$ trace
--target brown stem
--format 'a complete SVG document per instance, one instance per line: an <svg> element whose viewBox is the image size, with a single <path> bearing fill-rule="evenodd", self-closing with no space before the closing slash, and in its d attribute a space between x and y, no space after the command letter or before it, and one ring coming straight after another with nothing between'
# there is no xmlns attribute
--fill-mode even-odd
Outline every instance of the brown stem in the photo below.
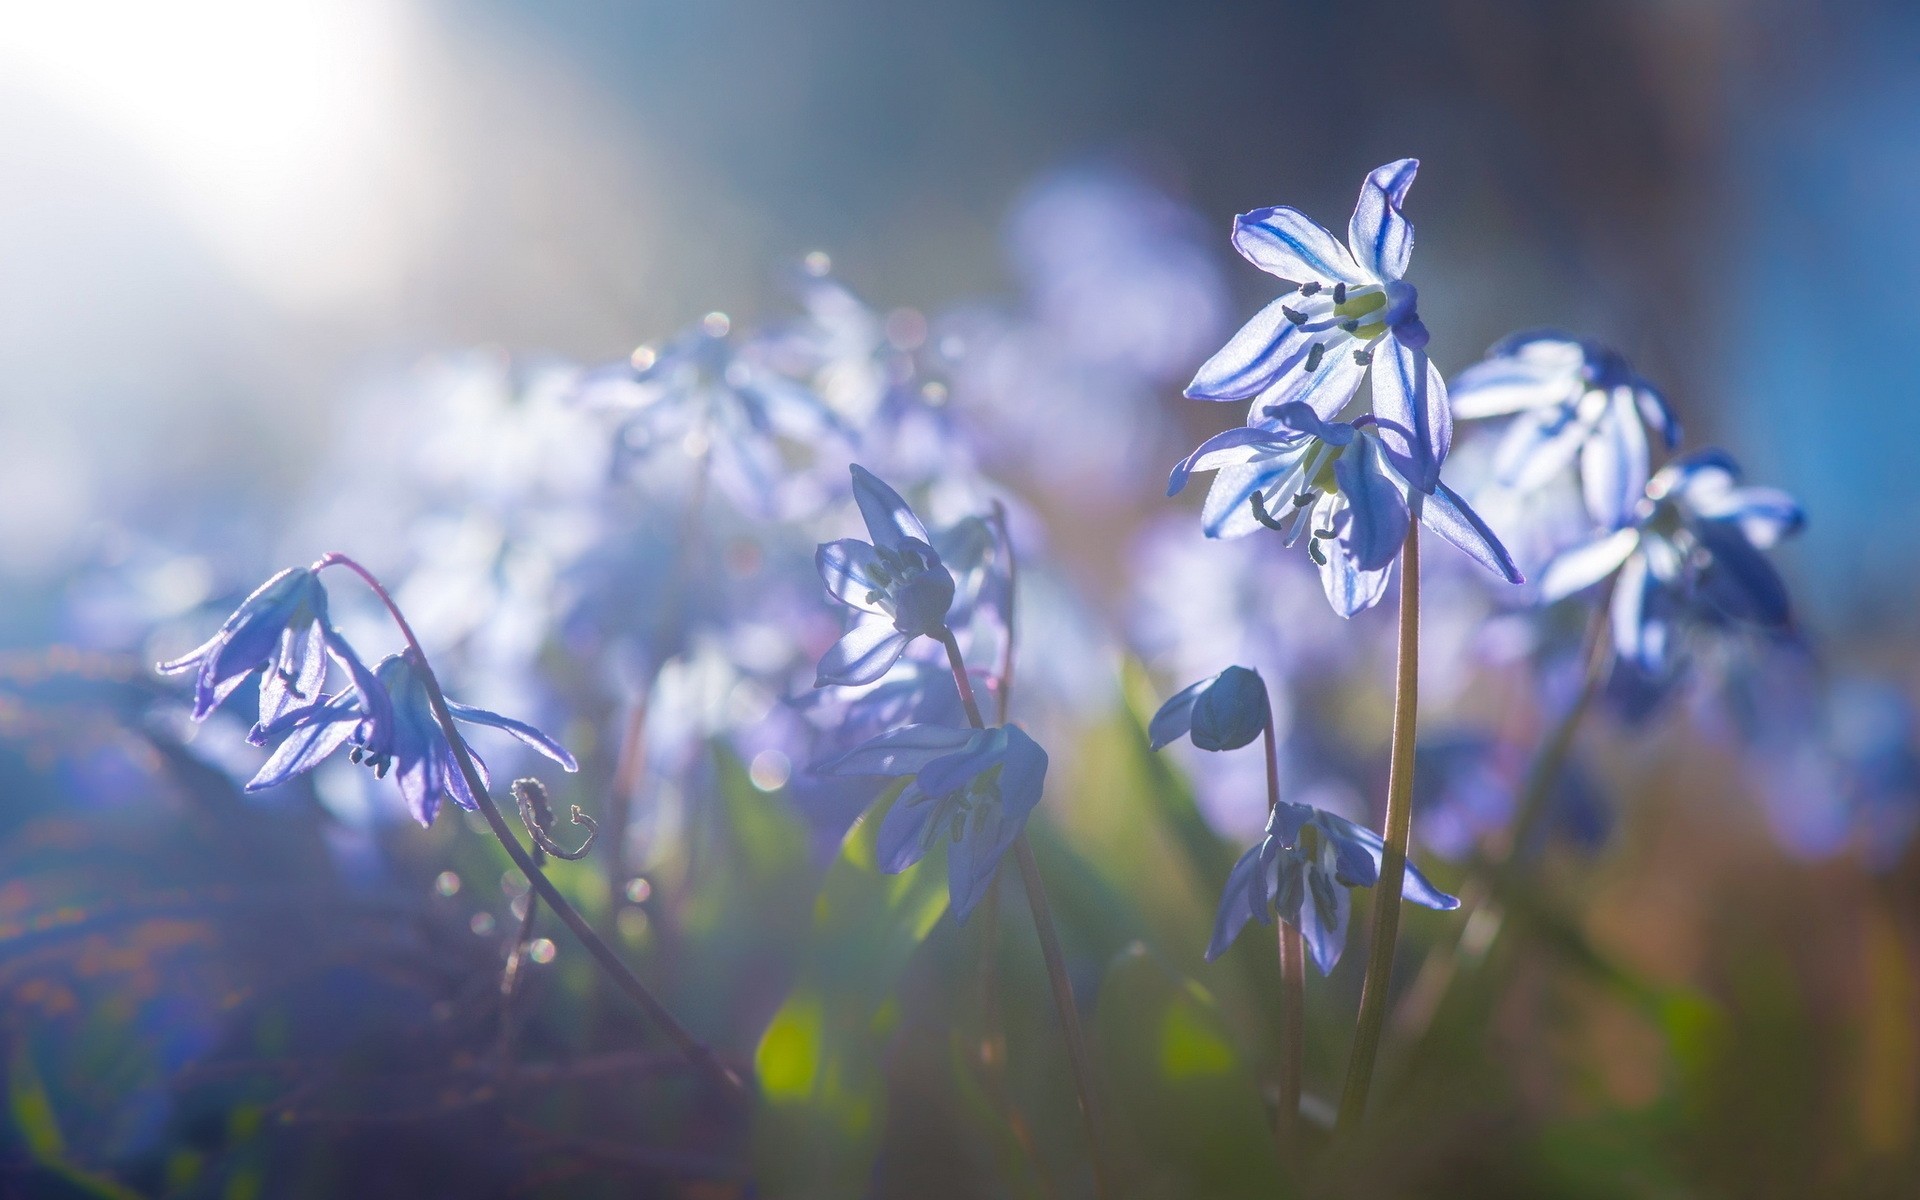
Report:
<svg viewBox="0 0 1920 1200"><path fill-rule="evenodd" d="M1285 1167L1292 1167L1298 1162L1298 1129L1304 1050L1304 978L1300 931L1283 917L1278 920L1278 956L1282 985L1282 1035L1279 1103L1275 1116L1275 1138ZM1279 791L1276 732L1270 707L1263 732L1269 814L1278 807Z"/></svg>
<svg viewBox="0 0 1920 1200"><path fill-rule="evenodd" d="M491 795L455 725L444 694L412 628L384 586L368 570L344 554L330 553L317 562L315 569L337 564L348 568L361 577L381 600L407 643L408 652L426 690L433 716L449 743L463 777L493 834L539 895L571 931L610 978L664 1030L690 1062L699 1067L727 1092L744 1099L747 1090L742 1079L691 1033L668 1010L598 934L549 879L517 839Z"/></svg>
<svg viewBox="0 0 1920 1200"><path fill-rule="evenodd" d="M1398 931L1411 822L1411 806L1417 714L1420 576L1419 521L1410 526L1403 551L1396 681L1383 852L1374 898L1371 944L1345 1087L1338 1115L1338 1129L1350 1132L1363 1119L1385 1018Z"/></svg>

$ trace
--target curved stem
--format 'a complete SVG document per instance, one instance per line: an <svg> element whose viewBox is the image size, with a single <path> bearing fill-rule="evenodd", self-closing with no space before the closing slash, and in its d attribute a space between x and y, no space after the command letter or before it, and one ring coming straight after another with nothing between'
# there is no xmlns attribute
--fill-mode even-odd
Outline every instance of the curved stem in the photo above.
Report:
<svg viewBox="0 0 1920 1200"><path fill-rule="evenodd" d="M1383 854L1375 892L1369 957L1346 1080L1338 1116L1338 1129L1351 1131L1363 1117L1386 1014L1403 892L1404 872L1410 836L1416 726L1419 638L1420 564L1419 523L1410 527L1403 551L1397 665Z"/></svg>
<svg viewBox="0 0 1920 1200"><path fill-rule="evenodd" d="M1012 846L1035 925L1056 1009L1060 1019L1069 1060L1088 1140L1097 1196L1111 1196L1111 1173L1106 1165L1103 1127L1091 1061L1051 907L1024 828ZM940 635L968 720L974 729L985 728L966 666L951 628L943 628Z"/></svg>
<svg viewBox="0 0 1920 1200"><path fill-rule="evenodd" d="M1282 917L1278 922L1278 956L1282 985L1281 1019L1282 1023L1280 1089L1275 1119L1275 1137L1284 1165L1291 1167L1298 1153L1298 1129L1304 1050L1304 959L1299 929ZM1276 734L1270 706L1263 732L1268 804L1271 813L1280 801Z"/></svg>
<svg viewBox="0 0 1920 1200"><path fill-rule="evenodd" d="M682 1026L561 893L518 840L491 795L455 725L444 694L412 628L386 588L371 572L347 556L336 552L323 556L314 566L315 571L330 565L342 565L357 574L383 603L403 637L426 690L434 718L450 744L458 766L490 829L537 893L586 948L603 970L668 1034L688 1060L711 1077L724 1090L743 1097L747 1088L739 1076L719 1060L713 1051Z"/></svg>

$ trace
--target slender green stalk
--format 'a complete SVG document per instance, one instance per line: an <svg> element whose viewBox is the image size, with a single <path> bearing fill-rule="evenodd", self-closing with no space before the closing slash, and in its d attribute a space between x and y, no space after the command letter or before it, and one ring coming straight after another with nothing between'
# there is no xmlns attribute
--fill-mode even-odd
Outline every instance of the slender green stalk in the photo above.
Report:
<svg viewBox="0 0 1920 1200"><path fill-rule="evenodd" d="M1385 1019L1398 929L1411 824L1411 804L1416 732L1419 637L1420 564L1419 522L1410 527L1403 552L1397 665L1383 853L1378 881L1375 885L1371 944L1346 1081L1338 1116L1338 1129L1349 1132L1363 1119Z"/></svg>
<svg viewBox="0 0 1920 1200"><path fill-rule="evenodd" d="M1060 1022L1088 1140L1096 1194L1103 1197L1114 1195L1111 1189L1112 1174L1106 1163L1104 1128L1091 1061L1059 938L1039 869L1024 830L1012 845L1033 918ZM964 707L973 728L985 728L966 666L952 629L943 629L940 636Z"/></svg>
<svg viewBox="0 0 1920 1200"><path fill-rule="evenodd" d="M444 694L412 628L382 583L365 568L341 553L329 553L316 566L343 565L361 577L386 607L407 645L407 651L424 684L435 720L448 740L463 777L491 831L537 893L572 932L611 979L665 1031L688 1061L708 1075L724 1092L744 1098L747 1089L738 1074L721 1062L715 1053L685 1028L621 959L562 894L517 839L491 795L455 725Z"/></svg>
<svg viewBox="0 0 1920 1200"><path fill-rule="evenodd" d="M1301 938L1298 928L1283 918L1278 921L1278 959L1282 980L1280 1089L1275 1119L1275 1138L1285 1168L1296 1165L1299 1146L1298 1129L1304 1054L1304 977ZM1279 802L1279 787L1277 739L1270 709L1263 730L1268 805L1271 814Z"/></svg>

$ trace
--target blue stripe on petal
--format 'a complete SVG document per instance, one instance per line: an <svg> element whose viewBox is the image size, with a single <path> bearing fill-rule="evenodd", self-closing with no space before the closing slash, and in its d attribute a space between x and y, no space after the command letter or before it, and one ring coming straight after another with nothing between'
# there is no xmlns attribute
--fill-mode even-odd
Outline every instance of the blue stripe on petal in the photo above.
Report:
<svg viewBox="0 0 1920 1200"><path fill-rule="evenodd" d="M855 625L823 656L816 673L815 687L831 684L859 685L873 682L885 674L901 656L911 639L884 617L868 616Z"/></svg>
<svg viewBox="0 0 1920 1200"><path fill-rule="evenodd" d="M1444 382L1423 351L1411 350L1396 338L1388 337L1376 345L1371 374L1375 415L1390 462L1409 483L1422 492L1430 492L1437 485L1441 465L1450 447L1452 418Z"/></svg>
<svg viewBox="0 0 1920 1200"><path fill-rule="evenodd" d="M1245 258L1264 271L1291 282L1302 283L1316 281L1364 285L1375 281L1356 262L1353 255L1332 234L1295 209L1283 206L1260 209L1235 217L1232 244Z"/></svg>
<svg viewBox="0 0 1920 1200"><path fill-rule="evenodd" d="M1401 214L1401 206L1419 168L1419 160L1408 158L1384 165L1371 172L1363 184L1349 227L1349 245L1355 260L1380 280L1398 280L1403 276L1410 260L1414 237L1413 227Z"/></svg>
<svg viewBox="0 0 1920 1200"><path fill-rule="evenodd" d="M1283 311L1296 301L1291 294L1277 299L1255 314L1229 341L1200 367L1183 394L1190 398L1208 400L1236 400L1251 397L1268 388L1308 353L1309 341Z"/></svg>
<svg viewBox="0 0 1920 1200"><path fill-rule="evenodd" d="M1485 567L1513 584L1524 583L1524 577L1499 539L1471 507L1447 485L1439 484L1433 493L1419 501L1421 522Z"/></svg>
<svg viewBox="0 0 1920 1200"><path fill-rule="evenodd" d="M573 755L554 739L527 723L448 699L447 703L450 714L459 720L501 730L552 760L569 772L578 771L578 764Z"/></svg>
<svg viewBox="0 0 1920 1200"><path fill-rule="evenodd" d="M1411 521L1406 499L1387 470L1377 440L1365 436L1338 457L1333 470L1347 504L1348 522L1342 537L1357 569L1374 572L1392 563L1402 549Z"/></svg>

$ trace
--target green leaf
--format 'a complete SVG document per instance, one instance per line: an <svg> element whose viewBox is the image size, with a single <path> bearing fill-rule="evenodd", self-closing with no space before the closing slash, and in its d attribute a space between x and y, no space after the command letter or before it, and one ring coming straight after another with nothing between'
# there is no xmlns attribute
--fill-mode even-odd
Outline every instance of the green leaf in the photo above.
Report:
<svg viewBox="0 0 1920 1200"><path fill-rule="evenodd" d="M67 1161L67 1149L50 1095L26 1041L17 1039L9 1059L7 1076L9 1140L17 1142L36 1168L21 1174L14 1182L38 1196L85 1198L92 1200L139 1200L138 1193L110 1178L91 1172Z"/></svg>
<svg viewBox="0 0 1920 1200"><path fill-rule="evenodd" d="M947 908L948 895L941 861L923 862L897 875L882 875L876 864L875 837L885 812L899 792L896 787L850 831L823 881L797 982L763 1034L755 1056L760 1092L752 1138L756 1178L770 1197L837 1198L865 1194L881 1139L886 1105L884 1070L887 1043L900 1017L894 992L903 969Z"/></svg>
<svg viewBox="0 0 1920 1200"><path fill-rule="evenodd" d="M1273 1197L1282 1187L1266 1107L1212 997L1201 985L1182 976L1137 944L1114 962L1101 989L1094 1030L1120 1141L1135 1161L1126 1165L1135 1180L1128 1193L1137 1197Z"/></svg>

